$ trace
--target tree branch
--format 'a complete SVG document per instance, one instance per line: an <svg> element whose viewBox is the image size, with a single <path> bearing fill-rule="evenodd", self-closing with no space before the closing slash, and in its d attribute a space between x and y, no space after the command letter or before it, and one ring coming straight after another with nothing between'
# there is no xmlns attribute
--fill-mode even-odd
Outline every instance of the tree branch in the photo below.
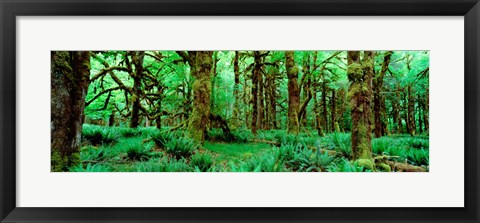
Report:
<svg viewBox="0 0 480 223"><path fill-rule="evenodd" d="M120 87L114 87L116 88L112 88L105 90L102 92L98 94L86 103L85 107L89 106L89 105L99 97L104 94L107 93L111 92L115 90L119 90L122 88Z"/></svg>

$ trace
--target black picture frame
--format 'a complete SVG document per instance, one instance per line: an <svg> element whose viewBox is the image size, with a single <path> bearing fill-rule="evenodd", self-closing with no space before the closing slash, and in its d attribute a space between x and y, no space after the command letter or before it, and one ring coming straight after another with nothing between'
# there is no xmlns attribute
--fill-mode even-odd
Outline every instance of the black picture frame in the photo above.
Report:
<svg viewBox="0 0 480 223"><path fill-rule="evenodd" d="M479 124L478 116L480 44L480 5L477 0L298 0L144 0L140 1L130 0L71 0L67 1L53 0L0 0L1 33L0 38L0 73L0 216L1 222L225 222L373 222L479 222L479 154L478 150ZM16 206L16 46L16 16L58 16L56 15L71 16L129 16L138 15L145 16L168 15L214 15L223 16L240 15L244 16L261 15L289 16L294 15L312 15L316 16L329 15L347 16L358 15L399 15L406 16L419 15L464 16L465 58L465 208L459 208L24 208Z"/></svg>

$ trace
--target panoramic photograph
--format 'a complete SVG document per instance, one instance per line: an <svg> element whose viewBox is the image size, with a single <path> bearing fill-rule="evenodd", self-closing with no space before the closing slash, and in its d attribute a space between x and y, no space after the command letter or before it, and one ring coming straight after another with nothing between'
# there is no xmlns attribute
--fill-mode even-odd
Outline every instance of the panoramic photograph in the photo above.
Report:
<svg viewBox="0 0 480 223"><path fill-rule="evenodd" d="M173 51L51 51L51 172L429 172L429 51L313 51Z"/></svg>

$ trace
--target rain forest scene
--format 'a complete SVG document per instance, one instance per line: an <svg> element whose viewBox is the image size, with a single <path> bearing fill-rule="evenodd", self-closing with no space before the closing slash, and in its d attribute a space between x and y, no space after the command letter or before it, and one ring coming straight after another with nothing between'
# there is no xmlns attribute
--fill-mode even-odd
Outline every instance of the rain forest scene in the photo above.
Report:
<svg viewBox="0 0 480 223"><path fill-rule="evenodd" d="M429 51L153 51L51 51L51 172L429 172Z"/></svg>

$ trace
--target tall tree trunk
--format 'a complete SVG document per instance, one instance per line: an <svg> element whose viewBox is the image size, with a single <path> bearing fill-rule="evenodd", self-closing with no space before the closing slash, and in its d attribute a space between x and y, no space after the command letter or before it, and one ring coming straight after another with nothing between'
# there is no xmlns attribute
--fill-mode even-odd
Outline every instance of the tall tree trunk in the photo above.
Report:
<svg viewBox="0 0 480 223"><path fill-rule="evenodd" d="M374 65L373 52L369 51L364 51L364 60L362 65L360 61L360 51L348 51L348 67L347 72L349 80L352 82L350 86L349 93L352 121L352 135L351 135L353 159L358 160L356 159L368 160L361 163L360 164L372 169L373 169L371 140L371 95L372 90L371 85L374 69Z"/></svg>
<svg viewBox="0 0 480 223"><path fill-rule="evenodd" d="M265 113L265 108L264 101L265 95L264 78L262 72L259 72L258 89L259 89L258 96L258 109L257 128L260 129L264 129Z"/></svg>
<svg viewBox="0 0 480 223"><path fill-rule="evenodd" d="M188 128L189 136L198 142L204 142L206 134L207 127L209 123L211 96L211 78L210 76L213 63L212 58L212 51L189 51L189 62L192 70L192 74L195 78L193 85L193 110L189 121Z"/></svg>
<svg viewBox="0 0 480 223"><path fill-rule="evenodd" d="M397 127L398 119L398 112L396 107L397 107L393 102L392 104L392 129L393 133L397 133L398 131L398 125Z"/></svg>
<svg viewBox="0 0 480 223"><path fill-rule="evenodd" d="M240 89L240 83L239 64L239 51L235 51L235 55L233 63L234 71L234 89L233 93L234 99L233 111L232 118L234 125L235 126L237 126L238 122L239 109L240 93L239 95Z"/></svg>
<svg viewBox="0 0 480 223"><path fill-rule="evenodd" d="M318 84L319 82L316 76L313 76L313 82L315 83L313 86L314 89L312 97L313 97L314 101L314 108L313 110L315 114L315 127L317 131L317 134L321 137L325 136L322 128L321 113L320 108L320 104L318 100L318 91L319 91L318 87L319 85ZM317 65L316 64L318 53L317 51L314 51L313 60L313 66L311 67L315 67ZM323 72L323 67L322 70Z"/></svg>
<svg viewBox="0 0 480 223"><path fill-rule="evenodd" d="M130 52L130 53L135 70L131 75L132 78L134 82L133 85L133 93L131 101L132 101L132 109L130 127L133 128L137 128L139 124L139 116L141 97L143 89L141 81L142 80L143 72L143 63L145 52L143 51L137 51L135 52Z"/></svg>
<svg viewBox="0 0 480 223"><path fill-rule="evenodd" d="M300 106L298 114L300 114L298 118L301 126L306 126L307 124L307 112L306 112L308 104L312 97L311 91L310 89L311 85L310 64L310 52L306 51L308 52L304 52L303 64L303 68L302 71L303 75L300 84L301 89L302 102Z"/></svg>
<svg viewBox="0 0 480 223"><path fill-rule="evenodd" d="M314 95L314 103L315 121L315 126L317 130L317 134L321 137L325 136L324 135L324 133L322 129L322 124L320 112L320 106L317 97L317 92L315 92Z"/></svg>
<svg viewBox="0 0 480 223"><path fill-rule="evenodd" d="M271 118L270 118L272 125L271 123L272 128L276 129L278 128L276 118L276 112L277 114L276 107L277 90L276 87L276 79L278 71L278 65L279 64L275 63L275 70L274 68L275 73L272 75L270 75L270 90L269 95L270 107L271 107L270 112Z"/></svg>
<svg viewBox="0 0 480 223"><path fill-rule="evenodd" d="M115 110L113 110L109 117L109 122L108 126L110 126L110 127L115 125Z"/></svg>
<svg viewBox="0 0 480 223"><path fill-rule="evenodd" d="M417 107L418 115L418 119L419 133L422 133L423 131L423 122L422 107L420 103L421 103L421 101L420 96L417 101L418 101Z"/></svg>
<svg viewBox="0 0 480 223"><path fill-rule="evenodd" d="M422 106L424 106L423 109L423 116L424 128L424 132L428 132L429 130L429 124L428 115L428 111L425 105Z"/></svg>
<svg viewBox="0 0 480 223"><path fill-rule="evenodd" d="M322 126L325 126L325 128L324 128L326 132L330 132L328 130L328 118L327 103L327 99L326 101L327 95L327 89L325 81L325 78L324 81L322 83L322 106L323 110L322 111L322 115L323 119Z"/></svg>
<svg viewBox="0 0 480 223"><path fill-rule="evenodd" d="M415 125L414 106L415 104L414 97L412 91L411 86L410 84L407 88L408 96L408 124L409 134L413 136L414 135L415 135L416 126Z"/></svg>
<svg viewBox="0 0 480 223"><path fill-rule="evenodd" d="M331 131L333 132L337 131L336 130L335 126L339 124L336 121L336 104L335 106L336 100L335 91L336 90L332 89L331 107Z"/></svg>
<svg viewBox="0 0 480 223"><path fill-rule="evenodd" d="M401 119L400 117L399 110L398 101L399 103L398 90L397 88L396 93L395 102L392 103L393 112L392 110L393 116L393 133L400 133L400 131L401 125L399 125L399 119ZM400 123L401 124L401 120Z"/></svg>
<svg viewBox="0 0 480 223"><path fill-rule="evenodd" d="M403 90L398 83L397 85L396 96L398 103L394 103L397 109L398 118L397 121L397 132L398 134L402 134L403 132L403 125L401 112L403 109L403 107L401 103L402 102L402 98L400 94L401 90L402 92ZM402 103L405 104L405 102ZM406 119L405 120L406 122Z"/></svg>
<svg viewBox="0 0 480 223"><path fill-rule="evenodd" d="M217 113L219 111L215 110L218 109L215 107L216 103L216 94L217 96L216 90L216 86L217 68L217 64L218 60L217 55L218 51L213 51L213 60L213 67L211 70L211 104L210 106L213 113Z"/></svg>
<svg viewBox="0 0 480 223"><path fill-rule="evenodd" d="M384 100L381 100L381 111L380 109L381 117L381 123L382 135L388 135L390 134L388 128L388 118L385 101L385 98L382 95L382 97Z"/></svg>
<svg viewBox="0 0 480 223"><path fill-rule="evenodd" d="M250 113L248 93L250 92L251 94L251 90L249 90L247 83L247 78L245 74L244 82L243 87L244 85L243 102L243 112L245 116L245 122L244 122L246 127L248 128L250 126L248 125L250 118ZM254 72L252 70L252 76ZM251 129L251 126L250 127Z"/></svg>
<svg viewBox="0 0 480 223"><path fill-rule="evenodd" d="M429 88L427 87L426 93L426 97L425 101L426 101L423 105L423 118L424 122L425 130L427 133L429 130L429 114L428 116L429 108Z"/></svg>
<svg viewBox="0 0 480 223"><path fill-rule="evenodd" d="M156 127L157 129L161 129L162 127L162 123L161 116L160 115L156 117Z"/></svg>
<svg viewBox="0 0 480 223"><path fill-rule="evenodd" d="M90 74L90 52L86 51L52 51L51 54L51 172L68 171L70 167L80 164L80 157L79 153L81 140L82 126L84 118L85 99L88 87Z"/></svg>
<svg viewBox="0 0 480 223"><path fill-rule="evenodd" d="M381 93L383 89L383 80L388 68L390 61L391 56L393 52L388 50L385 54L380 72L373 80L374 105L374 110L375 128L374 130L376 139L377 138L385 135L386 124L385 103L385 99Z"/></svg>
<svg viewBox="0 0 480 223"><path fill-rule="evenodd" d="M273 75L271 74L266 74L265 77L265 122L264 129L269 129L273 128L272 115L273 112L271 104L275 102L271 100L272 90L272 79Z"/></svg>
<svg viewBox="0 0 480 223"><path fill-rule="evenodd" d="M253 134L256 135L258 127L258 119L257 121L258 115L258 85L260 73L260 53L257 51L253 51L254 59L254 67L252 71L252 120L251 129Z"/></svg>
<svg viewBox="0 0 480 223"><path fill-rule="evenodd" d="M406 133L410 133L409 115L408 114L408 95L405 91L403 94L403 116L405 123L406 129Z"/></svg>
<svg viewBox="0 0 480 223"><path fill-rule="evenodd" d="M163 96L162 98L163 91L163 87L159 87L157 91L157 95L160 95L161 99L157 101L156 107L158 110L159 114L155 117L156 127L157 129L161 129L162 125L161 113L163 112L161 110L162 106L162 102ZM186 106L184 104L184 114L182 114L182 121L186 118L186 114L188 114L190 105ZM184 93L185 101L188 102L189 100L188 98L190 97L189 94ZM188 92L190 92L189 90ZM187 104L186 102L185 104Z"/></svg>
<svg viewBox="0 0 480 223"><path fill-rule="evenodd" d="M310 75L306 74L309 76L307 77L306 78L306 82L304 85L304 98L299 108L298 117L299 115L298 119L301 120L301 124L302 126L306 126L307 122L307 117L306 115L307 111L307 107L309 103L312 98L312 93L310 88L311 82Z"/></svg>
<svg viewBox="0 0 480 223"><path fill-rule="evenodd" d="M294 51L285 51L286 64L286 68L288 80L288 116L287 129L289 133L298 134L299 132L299 126L298 113L300 104L298 80L298 69L295 64L294 57Z"/></svg>
<svg viewBox="0 0 480 223"><path fill-rule="evenodd" d="M338 114L341 116L337 117L338 128L338 131L344 131L345 127L345 121L344 123L345 113L347 108L346 101L346 93L345 89L342 88L338 90L336 94L337 96L337 107Z"/></svg>

